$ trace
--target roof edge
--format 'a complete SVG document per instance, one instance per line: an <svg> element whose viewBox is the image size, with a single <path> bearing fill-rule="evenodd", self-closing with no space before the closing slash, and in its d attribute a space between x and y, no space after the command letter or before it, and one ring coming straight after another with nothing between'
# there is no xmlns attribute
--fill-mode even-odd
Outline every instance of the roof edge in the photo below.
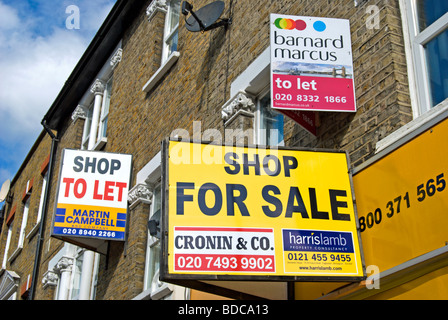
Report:
<svg viewBox="0 0 448 320"><path fill-rule="evenodd" d="M117 0L117 1L73 70L61 90L43 118L42 123L46 123L50 129L59 131L63 122L73 111L77 106L78 101L80 100L94 79L93 79L103 66L105 62L121 39L130 22L135 18L147 1L129 0Z"/></svg>

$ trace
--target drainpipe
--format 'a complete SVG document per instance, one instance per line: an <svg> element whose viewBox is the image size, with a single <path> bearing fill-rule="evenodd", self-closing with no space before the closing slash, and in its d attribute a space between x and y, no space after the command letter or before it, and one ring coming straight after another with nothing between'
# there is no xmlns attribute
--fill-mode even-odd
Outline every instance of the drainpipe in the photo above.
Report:
<svg viewBox="0 0 448 320"><path fill-rule="evenodd" d="M53 164L55 155L57 148L57 143L60 142L48 126L44 118L41 123L45 130L49 135L52 139L50 155L49 163L48 168L48 182L44 197L44 201L42 209L42 215L39 230L33 271L32 277L32 281L28 298L28 300L34 300L35 290L38 277L42 248L44 243L44 236L46 216L47 208L49 201L50 190L53 170Z"/></svg>

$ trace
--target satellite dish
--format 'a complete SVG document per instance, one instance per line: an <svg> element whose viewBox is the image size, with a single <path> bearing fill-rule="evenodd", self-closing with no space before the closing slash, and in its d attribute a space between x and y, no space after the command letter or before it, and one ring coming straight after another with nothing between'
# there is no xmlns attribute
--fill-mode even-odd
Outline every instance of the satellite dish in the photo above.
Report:
<svg viewBox="0 0 448 320"><path fill-rule="evenodd" d="M188 31L195 32L204 32L222 26L226 27L231 24L231 19L222 19L218 22L215 22L219 19L223 12L226 4L222 1L216 1L209 4L203 7L196 12L193 11L193 6L185 0L182 4L182 14L186 16L191 12L191 16L186 20L186 27Z"/></svg>
<svg viewBox="0 0 448 320"><path fill-rule="evenodd" d="M11 182L8 178L3 184L0 191L0 202L3 202L6 198L8 194L10 189L10 184Z"/></svg>

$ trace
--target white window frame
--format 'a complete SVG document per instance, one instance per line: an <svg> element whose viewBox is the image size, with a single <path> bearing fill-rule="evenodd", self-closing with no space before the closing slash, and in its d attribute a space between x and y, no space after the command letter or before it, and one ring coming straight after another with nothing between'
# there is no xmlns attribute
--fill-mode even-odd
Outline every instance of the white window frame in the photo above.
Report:
<svg viewBox="0 0 448 320"><path fill-rule="evenodd" d="M266 131L261 130L261 111L260 100L270 91L270 47L267 47L231 84L231 96L235 96L240 91L246 92L252 96L257 97L255 102L256 106L254 128L253 143L265 145L266 143ZM283 140L276 146L284 146L284 140ZM287 119L285 115L283 119Z"/></svg>
<svg viewBox="0 0 448 320"><path fill-rule="evenodd" d="M178 1L180 5L181 0L167 0L167 4L168 8L166 15L165 21L164 34L163 46L162 57L162 66L169 59L170 55L171 55L178 50L171 52L170 51L170 47L169 43L177 33L178 35L179 28L179 19L177 22L173 28L171 28L171 24L173 16L172 15L172 7L173 9L172 3ZM180 20L180 11L179 13L179 18Z"/></svg>
<svg viewBox="0 0 448 320"><path fill-rule="evenodd" d="M188 295L190 289L183 288L159 281L158 278L160 268L152 274L150 274L150 267L151 249L160 244L160 240L150 235L148 230L147 236L148 234L146 249L145 267L143 283L143 292L142 292L132 299L135 300L149 300L174 299L173 297L181 293L184 297ZM149 217L150 220L154 213L154 198L156 195L155 189L161 185L161 151L156 156L149 161L137 174L136 181L136 187L140 184L146 184L148 188L152 193L150 212Z"/></svg>
<svg viewBox="0 0 448 320"><path fill-rule="evenodd" d="M77 247L79 248L76 248L76 254L73 262L70 283L69 296L69 300L79 300L80 289L81 285L82 274L83 264L83 259L85 250L81 248ZM78 267L77 263L81 260L81 264ZM75 294L76 290L77 290L76 296Z"/></svg>
<svg viewBox="0 0 448 320"><path fill-rule="evenodd" d="M25 233L27 224L28 216L29 212L30 202L31 197L27 197L29 198L25 201L24 207L22 221L19 237L18 246L19 249L23 248L24 241L25 237Z"/></svg>
<svg viewBox="0 0 448 320"><path fill-rule="evenodd" d="M107 124L110 110L111 92L113 84L114 69L121 60L122 49L121 51L122 42L120 41L112 54L96 76L95 81L93 81L92 86L94 86L96 81L99 81L104 87L102 93L95 93L90 90L86 92L79 102L79 106L84 106L85 116L85 120L81 145L80 150L88 150L90 140L94 138L93 148L90 150L101 150L103 146L107 143ZM98 118L94 119L95 101L95 94L103 95L98 106L99 108ZM97 131L94 137L92 135L92 125L97 127ZM106 132L103 133L105 125L106 127Z"/></svg>
<svg viewBox="0 0 448 320"><path fill-rule="evenodd" d="M35 235L39 229L40 224L42 215L43 208L43 204L45 201L45 193L48 183L48 169L43 176L42 187L39 205L36 221L35 225L33 227L26 237L28 239Z"/></svg>
<svg viewBox="0 0 448 320"><path fill-rule="evenodd" d="M436 30L440 30L441 25L437 24L444 19L448 19L447 13L431 25L426 29L417 37L418 31L418 16L416 0L399 0L401 15L402 19L408 76L412 109L414 119L386 137L376 143L376 154L385 150L393 150L424 131L439 121L440 117L445 117L448 112L448 98L437 105L432 107L426 60L423 45L427 43L437 35ZM446 26L446 23L441 24Z"/></svg>
<svg viewBox="0 0 448 320"><path fill-rule="evenodd" d="M24 205L21 228L20 229L18 243L17 247L11 255L8 260L8 262L12 262L21 252L22 251L25 237L25 234L28 217L30 202L30 197L28 197L24 204ZM27 188L28 190L28 186L29 182L28 180Z"/></svg>
<svg viewBox="0 0 448 320"><path fill-rule="evenodd" d="M270 94L270 85L268 87L261 91L257 97L256 106L255 120L254 127L255 128L254 143L261 145L267 145L268 133L266 129L262 127L262 119L267 115L263 115L262 108L261 100ZM284 146L284 139L283 139L274 145L269 146ZM274 113L278 113L278 112L273 109ZM282 115L284 118L286 117Z"/></svg>
<svg viewBox="0 0 448 320"><path fill-rule="evenodd" d="M110 75L106 81L99 79L97 79L104 83L104 90L102 91L101 98L99 108L99 114L98 118L93 119L95 112L95 98L93 98L95 94L89 91L89 99L85 99L85 101L89 101L88 105L90 105L86 111L86 117L84 125L81 146L82 150L89 150L90 139L94 139L93 143L92 141L93 146L92 150L100 150L107 142L107 132L104 132L105 126L107 131L107 123L108 119L110 102L110 98L113 80L113 75ZM92 135L92 132L95 125L97 130L96 134Z"/></svg>
<svg viewBox="0 0 448 320"><path fill-rule="evenodd" d="M145 263L144 286L144 290L151 289L151 292L156 291L153 284L155 276L159 274L160 264L159 260L159 268L152 270L151 266L152 262L150 261L152 256L154 255L154 250L157 252L156 246L160 252L160 239L157 238L150 235L148 230L147 237L148 235L147 246L146 259ZM156 190L161 188L161 184L160 179L153 189L153 193L149 218L151 219L156 212L154 212L157 193ZM161 193L158 195L161 196ZM161 202L161 199L158 200Z"/></svg>
<svg viewBox="0 0 448 320"><path fill-rule="evenodd" d="M4 254L2 265L2 269L5 270L6 268L7 263L8 259L8 254L11 242L12 236L13 220L8 227L8 232L7 237Z"/></svg>
<svg viewBox="0 0 448 320"><path fill-rule="evenodd" d="M49 171L47 170L43 176L42 188L39 207L37 217L36 223L37 225L40 224L41 219L42 215L44 199L45 197L45 193L47 188L48 182Z"/></svg>
<svg viewBox="0 0 448 320"><path fill-rule="evenodd" d="M448 28L448 13L446 13L433 23L422 31L419 30L417 0L400 0L400 7L402 15L405 45L407 54L408 73L411 91L411 96L414 119L424 114L434 107L432 103L431 91L429 77L426 55L424 46L437 36ZM442 103L447 104L447 98Z"/></svg>
<svg viewBox="0 0 448 320"><path fill-rule="evenodd" d="M89 106L86 111L86 117L83 130L83 133L81 145L81 150L87 150L88 148L89 141L90 137L90 129L92 120L93 112L93 106L94 104L93 99L89 104Z"/></svg>
<svg viewBox="0 0 448 320"><path fill-rule="evenodd" d="M171 2L174 1L180 1L178 0L166 0L166 10L164 30L162 49L162 54L161 65L158 69L145 84L142 88L142 91L147 93L151 91L154 87L172 67L176 63L180 56L180 54L178 51L174 51L170 52L168 42L172 39L175 34L179 32L179 20L173 29L170 28L171 24L171 13L172 9ZM156 12L156 10L151 10L152 12ZM152 15L148 18L151 19ZM180 13L179 14L179 18L180 20ZM165 12L165 9L162 10Z"/></svg>
<svg viewBox="0 0 448 320"><path fill-rule="evenodd" d="M102 104L100 117L99 124L97 139L97 143L102 140L106 140L107 142L107 127L109 111L111 94L112 92L113 76L110 76L106 83L104 91Z"/></svg>
<svg viewBox="0 0 448 320"><path fill-rule="evenodd" d="M19 286L20 278L20 277L16 272L12 271L6 271L5 273L1 272L0 291L0 301L9 300L16 300L17 298L17 294Z"/></svg>

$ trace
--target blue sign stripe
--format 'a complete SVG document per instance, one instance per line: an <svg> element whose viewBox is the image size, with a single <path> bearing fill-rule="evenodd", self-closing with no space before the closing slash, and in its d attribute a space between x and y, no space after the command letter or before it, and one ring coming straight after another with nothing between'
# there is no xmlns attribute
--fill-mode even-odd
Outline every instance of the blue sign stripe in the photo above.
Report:
<svg viewBox="0 0 448 320"><path fill-rule="evenodd" d="M56 213L56 215L65 216L66 212L66 209L64 208L57 208Z"/></svg>
<svg viewBox="0 0 448 320"><path fill-rule="evenodd" d="M122 228L126 227L126 221L118 220L116 222L116 227L122 227Z"/></svg>
<svg viewBox="0 0 448 320"><path fill-rule="evenodd" d="M124 220L128 219L125 217L127 216L126 213L117 213L117 220Z"/></svg>
<svg viewBox="0 0 448 320"><path fill-rule="evenodd" d="M60 223L64 223L65 219L65 216L57 216L56 214L55 218L55 222Z"/></svg>
<svg viewBox="0 0 448 320"><path fill-rule="evenodd" d="M297 230L283 229L283 241L284 251L299 251L322 252L331 252L354 253L353 242L353 238L350 232L329 231L311 230Z"/></svg>
<svg viewBox="0 0 448 320"><path fill-rule="evenodd" d="M68 237L81 237L101 239L118 240L125 240L125 232L111 231L92 230L88 229L78 228L54 227L53 231L53 235L56 235Z"/></svg>

